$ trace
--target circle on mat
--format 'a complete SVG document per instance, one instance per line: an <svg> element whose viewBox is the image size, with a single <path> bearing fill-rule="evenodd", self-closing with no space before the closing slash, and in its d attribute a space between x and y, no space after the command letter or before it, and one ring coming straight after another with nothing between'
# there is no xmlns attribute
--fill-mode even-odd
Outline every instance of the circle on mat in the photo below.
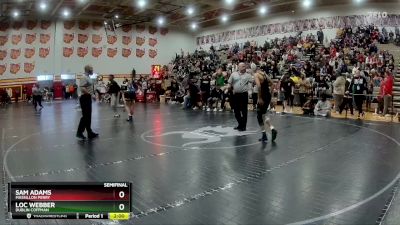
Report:
<svg viewBox="0 0 400 225"><path fill-rule="evenodd" d="M222 149L255 145L256 144L260 144L255 136L259 136L259 131L252 128L242 132L234 129L234 127L218 125L202 126L197 128L177 127L167 127L169 128L151 130L144 133L141 136L144 141L158 146L195 149Z"/></svg>

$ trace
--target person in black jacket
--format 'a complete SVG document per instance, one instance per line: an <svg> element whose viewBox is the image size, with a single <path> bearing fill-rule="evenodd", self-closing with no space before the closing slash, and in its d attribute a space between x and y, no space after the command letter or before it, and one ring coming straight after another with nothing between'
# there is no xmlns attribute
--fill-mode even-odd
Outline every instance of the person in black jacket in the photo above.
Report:
<svg viewBox="0 0 400 225"><path fill-rule="evenodd" d="M343 110L346 106L349 107L352 116L354 114L353 111L353 100L349 90L350 85L351 81L350 76L348 76L347 80L346 78L345 89L345 94L342 103L339 107L339 113L341 114Z"/></svg>
<svg viewBox="0 0 400 225"><path fill-rule="evenodd" d="M317 31L318 42L321 44L323 44L324 36L324 34L321 28L319 31Z"/></svg>
<svg viewBox="0 0 400 225"><path fill-rule="evenodd" d="M359 112L358 116L359 120L362 115L363 118L364 114L362 107L363 103L363 102L365 98L365 94L367 90L367 82L365 78L360 75L360 71L356 71L356 72L350 84L349 91L351 93L352 93L355 104L358 111Z"/></svg>
<svg viewBox="0 0 400 225"><path fill-rule="evenodd" d="M202 101L203 106L203 110L206 110L207 105L209 96L210 96L210 92L211 86L210 84L211 80L209 76L205 75L203 75L201 80L200 81L200 86Z"/></svg>
<svg viewBox="0 0 400 225"><path fill-rule="evenodd" d="M121 90L120 86L118 84L114 79L114 75L110 75L109 77L109 81L110 81L108 93L111 95L111 106L114 112L114 117L120 117L120 114L118 114L117 109L118 104L119 100L119 94Z"/></svg>
<svg viewBox="0 0 400 225"><path fill-rule="evenodd" d="M284 98L285 102L283 103L283 107L284 113L292 112L293 108L294 92L294 87L295 85L293 81L290 77L289 74L286 74L282 76L280 83L280 89L284 94ZM288 111L288 106L289 108L290 111Z"/></svg>
<svg viewBox="0 0 400 225"><path fill-rule="evenodd" d="M168 91L169 89L171 93L170 96L171 94L171 99L172 103L178 102L177 101L177 96L179 89L179 85L175 79L173 78L171 81L171 86L167 88Z"/></svg>
<svg viewBox="0 0 400 225"><path fill-rule="evenodd" d="M190 103L194 110L198 109L198 99L199 89L197 85L196 87L197 80L195 79L191 79L188 86L188 90L190 97Z"/></svg>

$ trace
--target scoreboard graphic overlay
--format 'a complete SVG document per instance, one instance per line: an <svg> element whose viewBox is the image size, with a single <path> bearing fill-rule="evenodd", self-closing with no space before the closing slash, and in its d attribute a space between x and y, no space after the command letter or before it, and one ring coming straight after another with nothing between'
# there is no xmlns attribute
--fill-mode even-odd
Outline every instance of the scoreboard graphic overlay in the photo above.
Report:
<svg viewBox="0 0 400 225"><path fill-rule="evenodd" d="M99 219L126 220L130 219L132 210L131 192L132 184L128 182L58 182L54 183L46 182L37 183L33 182L16 182L8 184L8 211L11 219Z"/></svg>

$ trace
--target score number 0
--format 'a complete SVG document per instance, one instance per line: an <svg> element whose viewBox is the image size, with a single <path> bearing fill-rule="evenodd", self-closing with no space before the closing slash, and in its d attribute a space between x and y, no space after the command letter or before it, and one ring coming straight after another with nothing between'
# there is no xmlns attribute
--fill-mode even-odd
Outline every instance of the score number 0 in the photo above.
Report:
<svg viewBox="0 0 400 225"><path fill-rule="evenodd" d="M120 191L118 195L122 200L125 196L125 195L124 191ZM123 204L119 204L119 210L122 211L125 209L125 205Z"/></svg>

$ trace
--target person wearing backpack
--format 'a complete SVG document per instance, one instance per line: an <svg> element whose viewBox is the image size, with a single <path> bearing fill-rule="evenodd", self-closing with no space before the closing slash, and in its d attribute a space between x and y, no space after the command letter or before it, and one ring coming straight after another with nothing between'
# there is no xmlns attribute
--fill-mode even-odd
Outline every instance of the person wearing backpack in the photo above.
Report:
<svg viewBox="0 0 400 225"><path fill-rule="evenodd" d="M114 79L114 75L110 75L109 77L109 81L110 81L108 93L111 95L111 106L113 110L114 114L114 117L120 117L120 115L117 111L117 108L119 100L119 93L121 89L117 82Z"/></svg>
<svg viewBox="0 0 400 225"><path fill-rule="evenodd" d="M126 110L128 114L128 118L127 120L128 122L132 122L133 120L134 107L134 103L136 98L136 93L137 87L135 83L135 79L136 73L135 69L132 70L131 79L127 85L127 89L124 93L125 105Z"/></svg>

